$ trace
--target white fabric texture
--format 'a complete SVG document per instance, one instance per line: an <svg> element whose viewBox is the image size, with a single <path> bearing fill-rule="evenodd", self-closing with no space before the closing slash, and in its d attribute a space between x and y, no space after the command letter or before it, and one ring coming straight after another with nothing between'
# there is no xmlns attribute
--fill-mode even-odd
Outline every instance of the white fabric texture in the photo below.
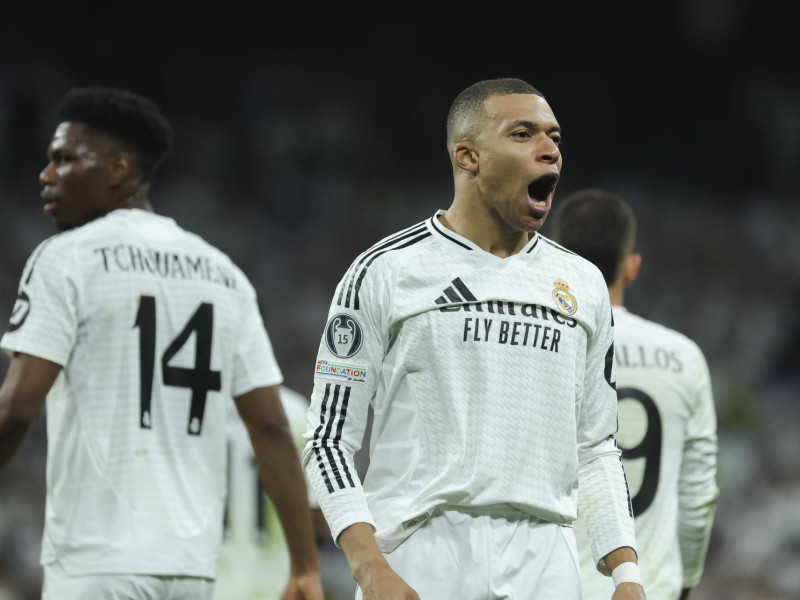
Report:
<svg viewBox="0 0 800 600"><path fill-rule="evenodd" d="M42 600L87 600L91 599L114 600L183 600L211 600L214 581L206 578L175 576L124 575L116 574L98 574L69 576L57 561L44 566Z"/></svg>
<svg viewBox="0 0 800 600"><path fill-rule="evenodd" d="M171 219L140 210L118 210L85 225L50 238L36 249L23 272L19 296L28 306L16 313L1 343L3 350L30 354L56 362L63 368L47 398L48 457L46 514L42 564L59 561L69 575L112 572L214 577L220 540L225 489L225 447L226 423L232 397L259 387L279 384L282 378L258 310L254 288L228 257L195 235L185 232Z"/></svg>
<svg viewBox="0 0 800 600"><path fill-rule="evenodd" d="M684 335L637 316L622 307L614 306L616 346L617 387L619 394L619 430L617 438L625 456L623 460L632 494L640 565L648 600L676 600L684 587L694 587L700 579L708 545L718 490L716 482L716 420L708 367L700 348ZM584 600L606 600L614 589L610 579L597 573L584 528L579 520L576 531L581 557Z"/></svg>
<svg viewBox="0 0 800 600"><path fill-rule="evenodd" d="M520 512L496 507L482 507L483 513L455 510L443 510L434 516L386 557L390 566L424 600L535 600L539 599L580 600L579 570L574 536L571 528L543 521ZM361 591L357 589L356 600L362 599Z"/></svg>
<svg viewBox="0 0 800 600"><path fill-rule="evenodd" d="M593 543L598 559L617 547L634 545L633 528L624 476L613 435L616 429L616 398L613 383L611 308L602 276L593 265L537 234L519 254L503 259L481 250L470 241L444 228L435 216L375 245L356 259L337 288L319 351L303 461L306 471L335 538L352 523L365 522L376 528L376 541L383 552L390 552L440 506L469 507L509 504L526 514L558 524L570 524L577 516L579 499L593 525ZM362 441L370 403L374 409L369 468L362 488L352 460Z"/></svg>

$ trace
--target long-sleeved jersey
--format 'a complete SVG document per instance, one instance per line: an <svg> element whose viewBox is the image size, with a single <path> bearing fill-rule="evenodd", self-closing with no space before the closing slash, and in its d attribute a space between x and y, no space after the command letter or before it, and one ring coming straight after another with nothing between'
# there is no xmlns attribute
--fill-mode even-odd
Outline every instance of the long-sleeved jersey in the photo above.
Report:
<svg viewBox="0 0 800 600"><path fill-rule="evenodd" d="M634 545L633 524L624 475L615 441L617 411L614 385L612 312L601 273L588 262L536 233L520 253L501 259L440 225L438 213L432 218L381 241L356 259L336 289L318 355L303 461L309 479L336 539L347 526L360 521L373 525L380 550L389 552L439 508L509 505L550 522L568 525L577 517L578 500L591 525L596 560L617 547ZM362 488L352 460L362 441L370 402L374 410L369 466Z"/></svg>
<svg viewBox="0 0 800 600"><path fill-rule="evenodd" d="M614 307L615 320L617 381L619 400L619 430L617 435L632 492L640 566L646 593L649 600L677 600L683 587L690 588L697 584L702 573L718 492L716 481L716 420L707 364L698 346L682 334L632 314L622 307ZM611 582L597 573L584 531L579 521L576 527L581 560L583 600L606 600L614 590Z"/></svg>

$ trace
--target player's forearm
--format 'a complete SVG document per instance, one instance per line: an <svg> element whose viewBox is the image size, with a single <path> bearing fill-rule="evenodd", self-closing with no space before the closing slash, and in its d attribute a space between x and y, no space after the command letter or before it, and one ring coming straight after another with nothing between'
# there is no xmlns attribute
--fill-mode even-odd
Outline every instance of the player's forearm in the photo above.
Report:
<svg viewBox="0 0 800 600"><path fill-rule="evenodd" d="M338 539L339 544L346 556L354 579L359 583L367 576L369 572L377 566L382 566L386 564L385 558L379 549L375 540L373 529L369 524L360 522L352 525L343 530Z"/></svg>
<svg viewBox="0 0 800 600"><path fill-rule="evenodd" d="M616 568L625 563L631 563L638 564L637 555L634 549L630 547L620 547L605 555L603 559L609 571L615 579L616 588L612 600L644 600L645 596L638 572L627 575L634 575L629 578L625 577L621 578L621 583L618 578L620 576L614 572Z"/></svg>
<svg viewBox="0 0 800 600"><path fill-rule="evenodd" d="M0 470L8 463L24 440L33 424L38 418L39 410L33 410L30 403L18 401L8 389L12 387L7 380L0 392Z"/></svg>
<svg viewBox="0 0 800 600"><path fill-rule="evenodd" d="M259 466L259 471L265 491L274 505L284 531L291 559L293 572L318 571L319 566L305 481L300 464L298 453L291 435L284 423L262 427L256 431L249 431Z"/></svg>
<svg viewBox="0 0 800 600"><path fill-rule="evenodd" d="M0 470L2 470L11 459L25 438L33 423L33 421L11 415L5 407L0 407Z"/></svg>
<svg viewBox="0 0 800 600"><path fill-rule="evenodd" d="M622 547L614 550L602 558L608 568L609 572L613 572L616 567L625 562L631 562L638 564L637 554L633 548L627 547Z"/></svg>

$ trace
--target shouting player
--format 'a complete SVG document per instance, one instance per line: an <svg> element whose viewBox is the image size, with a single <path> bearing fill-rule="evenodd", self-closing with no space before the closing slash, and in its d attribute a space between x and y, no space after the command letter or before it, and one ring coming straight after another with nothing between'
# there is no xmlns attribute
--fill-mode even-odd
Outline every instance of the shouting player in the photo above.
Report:
<svg viewBox="0 0 800 600"><path fill-rule="evenodd" d="M629 482L634 493L632 500L642 573L649 600L685 600L701 577L718 493L716 482L716 419L708 368L701 349L684 335L630 313L624 307L624 290L636 280L642 256L635 252L636 220L632 208L617 195L598 189L587 189L572 195L564 201L555 218L554 237L560 244L594 263L602 272L608 286L615 322L617 389L619 401L619 429L617 436ZM583 600L598 600L608 597L609 583L595 570L585 531L579 520L576 529L581 557Z"/></svg>
<svg viewBox="0 0 800 600"><path fill-rule="evenodd" d="M322 598L305 485L294 441L287 427L278 392L281 375L258 309L255 291L243 273L224 254L171 220L154 214L147 197L152 177L172 144L172 127L154 103L133 93L105 88L82 88L68 92L61 105L60 120L48 148L48 164L40 175L44 208L62 232L39 245L24 268L16 304L1 346L13 356L0 392L0 468L11 458L47 399L48 454L46 515L42 555L45 599L134 598L210 599L222 532L225 492L227 416L232 397L248 428L263 478L287 532L293 567L285 598Z"/></svg>
<svg viewBox="0 0 800 600"><path fill-rule="evenodd" d="M615 444L617 409L613 369L613 334L610 302L601 274L592 264L537 234L550 209L562 166L560 125L541 93L520 79L500 79L475 83L456 97L447 120L447 139L456 193L449 208L374 245L356 259L337 287L319 350L303 460L306 472L338 544L343 548L364 600L532 598L579 599L580 587L575 541L571 527L580 507L590 526L595 562L616 581L615 600L644 599L636 561L633 520L619 452ZM374 409L369 466L362 489L352 459L362 440L370 403Z"/></svg>

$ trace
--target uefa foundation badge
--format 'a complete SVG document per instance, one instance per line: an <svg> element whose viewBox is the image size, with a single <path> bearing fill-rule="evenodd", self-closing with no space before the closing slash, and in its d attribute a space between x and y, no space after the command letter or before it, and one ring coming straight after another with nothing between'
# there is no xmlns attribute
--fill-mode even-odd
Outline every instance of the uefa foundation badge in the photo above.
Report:
<svg viewBox="0 0 800 600"><path fill-rule="evenodd" d="M570 286L561 279L557 279L553 283L555 287L553 290L552 295L558 309L564 314L568 316L574 315L577 310L578 304L574 296L569 292Z"/></svg>
<svg viewBox="0 0 800 600"><path fill-rule="evenodd" d="M327 324L325 332L325 339L327 347L333 354L339 358L349 358L356 354L360 349L363 342L363 335L361 326L353 316L341 313L332 317Z"/></svg>

